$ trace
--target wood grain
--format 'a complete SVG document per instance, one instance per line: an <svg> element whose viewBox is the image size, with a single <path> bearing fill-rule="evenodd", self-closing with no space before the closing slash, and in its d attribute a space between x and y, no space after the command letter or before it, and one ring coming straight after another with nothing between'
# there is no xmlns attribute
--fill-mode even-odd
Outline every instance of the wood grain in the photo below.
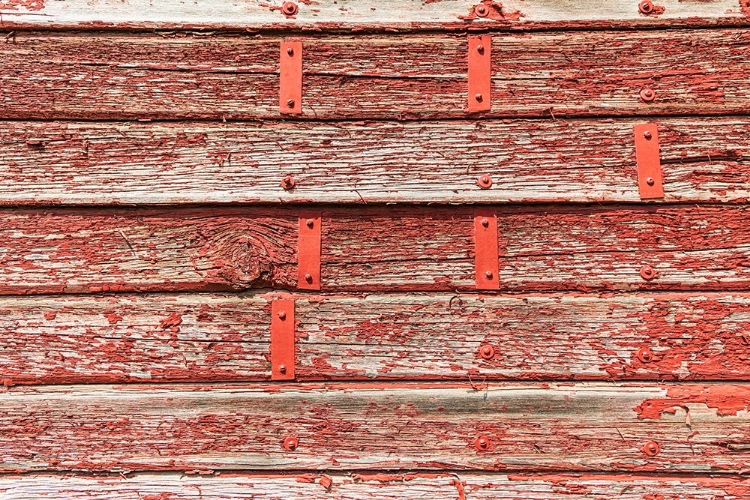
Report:
<svg viewBox="0 0 750 500"><path fill-rule="evenodd" d="M704 500L708 498L742 498L750 495L748 480L734 477L667 475L562 474L548 475L485 473L384 473L326 474L316 473L280 474L238 474L224 473L218 476L188 476L169 473L156 474L142 473L121 477L111 477L43 475L0 476L0 491L7 500L26 500L32 498L57 498L97 500L123 500L167 498L177 500L199 497L205 500L234 500L238 498L260 498L278 500L301 498L316 500L377 498L387 500L436 498L445 499L508 499L565 500L589 497L625 500L640 500L651 498L678 498L688 500ZM331 480L330 488L325 487L327 477Z"/></svg>
<svg viewBox="0 0 750 500"><path fill-rule="evenodd" d="M622 385L612 383L544 384L345 384L317 385L187 386L171 387L167 385L15 387L0 395L0 446L4 451L0 471L13 472L56 470L120 471L127 470L335 470L346 471L387 469L526 471L738 473L748 468L750 390L746 384L674 384ZM298 441L294 450L282 446L290 436ZM486 450L477 449L478 437L485 437Z"/></svg>
<svg viewBox="0 0 750 500"><path fill-rule="evenodd" d="M243 290L269 287L291 289L297 287L296 252L299 211L292 209L260 208L116 209L7 209L0 212L0 294ZM750 223L746 206L620 206L598 207L530 206L498 208L500 289L512 291L745 290L750 286ZM475 290L473 211L470 207L364 207L322 209L321 290L325 291L362 292ZM644 265L656 272L648 281L639 274Z"/></svg>
<svg viewBox="0 0 750 500"><path fill-rule="evenodd" d="M745 380L749 377L750 337L746 334L750 320L750 294L708 294L558 295L525 295L503 296L390 294L358 296L282 295L296 300L296 374L299 381L344 380L669 380ZM269 380L270 304L277 292L243 295L206 294L28 297L0 298L0 378L4 385L142 382L232 382ZM485 346L493 347L492 359L484 359L479 352Z"/></svg>
<svg viewBox="0 0 750 500"><path fill-rule="evenodd" d="M418 122L249 123L218 125L190 123L162 124L61 122L4 122L0 129L0 204L89 204L280 203L376 203L639 202L633 126L649 120L619 120L529 121L525 120L469 122L458 121ZM746 202L750 196L750 119L739 118L657 118L666 202ZM476 179L485 173L493 179L492 189L479 189ZM294 176L296 188L286 192L279 183L286 174Z"/></svg>
<svg viewBox="0 0 750 500"><path fill-rule="evenodd" d="M690 2L675 0L657 0L654 12L649 15L639 13L638 2L615 0L603 3L590 0L563 3L553 0L506 0L501 3L475 0L461 0L446 2L379 0L377 4L365 3L342 4L333 0L322 0L315 2L299 2L299 13L288 18L280 12L282 2L248 1L240 4L229 0L197 0L187 3L176 0L162 0L157 4L144 0L99 0L95 2L82 0L53 1L49 0L4 0L0 5L0 13L3 17L0 26L9 29L29 28L122 29L193 29L264 30L325 30L329 31L450 29L454 30L477 29L506 29L580 27L649 27L706 26L729 24L747 25L748 5L742 0L721 0ZM487 18L475 16L471 8L483 2L489 7Z"/></svg>
<svg viewBox="0 0 750 500"><path fill-rule="evenodd" d="M304 45L302 119L426 119L483 117L525 117L553 119L576 116L693 115L744 114L750 105L750 34L745 30L715 30L705 31L659 30L640 32L591 32L567 31L496 36L493 43L492 110L480 113L467 113L467 37L450 35L407 35L300 37ZM279 47L282 37L122 35L38 34L23 32L0 45L0 98L4 102L0 119L179 119L230 120L279 119ZM643 102L639 93L646 87L656 92L653 102Z"/></svg>

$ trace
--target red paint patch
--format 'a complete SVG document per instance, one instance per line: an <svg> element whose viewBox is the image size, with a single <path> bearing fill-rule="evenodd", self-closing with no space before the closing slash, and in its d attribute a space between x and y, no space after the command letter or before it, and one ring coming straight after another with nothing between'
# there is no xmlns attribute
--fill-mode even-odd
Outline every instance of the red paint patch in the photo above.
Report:
<svg viewBox="0 0 750 500"><path fill-rule="evenodd" d="M16 11L20 8L30 11L38 11L44 9L44 0L0 0L0 10L11 10Z"/></svg>
<svg viewBox="0 0 750 500"><path fill-rule="evenodd" d="M160 324L160 327L165 330L170 328L179 326L182 322L181 314L177 313L171 313L168 317L163 319Z"/></svg>
<svg viewBox="0 0 750 500"><path fill-rule="evenodd" d="M58 314L54 311L49 311L44 314L45 319L49 320L53 320L56 318L56 314Z"/></svg>
<svg viewBox="0 0 750 500"><path fill-rule="evenodd" d="M741 13L747 17L750 17L750 0L740 0Z"/></svg>
<svg viewBox="0 0 750 500"><path fill-rule="evenodd" d="M740 411L747 410L750 405L750 388L736 385L708 386L698 386L693 385L673 387L669 389L665 398L648 399L634 409L638 414L639 419L660 419L663 413L675 414L677 408L683 407L688 403L700 403L717 410L717 415L722 416L736 415Z"/></svg>

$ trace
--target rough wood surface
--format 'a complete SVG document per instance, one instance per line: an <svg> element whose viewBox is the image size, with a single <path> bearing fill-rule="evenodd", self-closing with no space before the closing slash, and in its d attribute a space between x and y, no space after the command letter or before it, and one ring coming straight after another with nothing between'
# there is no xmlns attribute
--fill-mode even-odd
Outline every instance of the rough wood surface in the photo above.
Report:
<svg viewBox="0 0 750 500"><path fill-rule="evenodd" d="M241 3L228 0L196 0L189 2L174 0L149 1L145 0L4 0L0 5L0 28L153 29L194 29L198 28L243 30L320 30L343 31L372 29L376 30L465 29L517 29L547 27L643 27L706 26L721 24L746 25L750 5L744 0L716 0L704 1L656 0L654 11L648 15L639 13L638 2L627 0L562 2L555 0L505 0L501 3L488 0L429 1L413 0L380 0L376 2L299 1L299 12L290 18L281 13L281 1L250 0ZM473 11L474 6L483 3L489 8L487 17L478 17Z"/></svg>
<svg viewBox="0 0 750 500"><path fill-rule="evenodd" d="M218 476L202 476L144 473L121 477L66 476L39 475L15 476L0 476L0 492L5 500L21 500L55 498L98 500L176 500L200 498L206 500L233 500L240 498L279 500L302 498L313 500L351 500L369 498L391 500L432 498L449 500L500 499L565 500L587 498L629 500L672 499L695 500L718 499L740 499L750 496L750 481L742 478L669 475L558 474L552 475L467 473L356 473L351 475L314 473L278 475L224 473Z"/></svg>
<svg viewBox="0 0 750 500"><path fill-rule="evenodd" d="M354 383L319 385L281 384L178 387L163 385L15 387L0 395L0 447L3 451L2 472L57 470L221 470L244 469L271 470L410 470L584 471L737 473L746 470L750 461L748 449L750 389L746 384L675 384L622 385L611 383L561 384L360 384ZM481 436L486 449L479 449Z"/></svg>
<svg viewBox="0 0 750 500"><path fill-rule="evenodd" d="M100 35L18 33L0 45L0 83L1 119L191 119L226 120L279 118L279 37L216 36ZM750 33L746 30L666 31L587 32L571 31L496 36L493 45L492 110L475 115L485 117L528 117L554 119L571 116L608 116L746 113L750 104ZM467 117L467 37L450 35L302 37L304 81L302 119L425 119ZM639 93L646 87L656 92L653 102L643 102Z"/></svg>
<svg viewBox="0 0 750 500"><path fill-rule="evenodd" d="M633 127L648 120L618 120L532 121L434 122L310 123L294 122L211 125L192 123L161 124L58 122L47 123L5 122L0 128L0 204L92 204L269 203L346 203L381 202L438 203L639 201ZM750 119L739 118L657 118L666 202L746 202L750 195ZM485 173L494 179L492 189L479 189L476 179ZM286 192L279 184L284 175L293 175L297 188Z"/></svg>
<svg viewBox="0 0 750 500"><path fill-rule="evenodd" d="M384 294L361 296L283 295L296 300L296 374L298 380L493 380L497 379L654 380L744 380L750 378L750 337L746 334L750 321L750 297L746 294L645 294L606 296L582 295L533 295L505 296ZM98 383L151 381L170 382L235 382L269 379L270 301L278 294L265 292L255 295L178 295L19 297L0 299L0 377L6 386L21 384ZM495 350L492 359L483 359L479 350L488 344Z"/></svg>
<svg viewBox="0 0 750 500"><path fill-rule="evenodd" d="M297 286L296 252L299 211L291 208L175 208L171 209L7 209L0 212L0 294L230 290L271 287L292 289ZM500 289L518 291L658 290L746 290L750 285L750 216L746 206L630 206L584 207L537 206L498 209ZM322 209L322 291L422 291L475 290L473 211L472 207L366 207ZM656 273L650 281L641 277L642 266L651 266Z"/></svg>

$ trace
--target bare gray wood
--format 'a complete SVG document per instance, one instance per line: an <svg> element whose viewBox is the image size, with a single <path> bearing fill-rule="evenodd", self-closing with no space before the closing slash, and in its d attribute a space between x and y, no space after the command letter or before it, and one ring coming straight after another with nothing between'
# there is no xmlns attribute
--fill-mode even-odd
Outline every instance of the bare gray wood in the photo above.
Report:
<svg viewBox="0 0 750 500"><path fill-rule="evenodd" d="M516 384L370 384L312 385L287 384L172 387L166 385L13 387L0 395L0 446L3 450L2 472L58 470L119 471L135 470L378 470L391 469L521 471L585 471L719 473L739 473L748 467L750 389L744 384L616 384L612 383Z"/></svg>
<svg viewBox="0 0 750 500"><path fill-rule="evenodd" d="M561 32L495 35L492 45L492 110L477 114L467 113L467 36L449 35L304 36L302 119L423 119L493 117L530 117L551 120L576 116L686 115L745 114L750 105L750 34L746 29L698 31L688 30ZM19 33L0 45L0 101L0 119L199 119L221 121L283 118L279 110L279 47L282 36L160 35ZM647 103L639 95L646 88L653 90L655 98Z"/></svg>
<svg viewBox="0 0 750 500"><path fill-rule="evenodd" d="M650 120L512 121L381 123L252 123L217 125L202 124L68 123L5 122L0 129L0 204L87 204L280 203L324 202L357 204L381 202L429 203L576 202L639 202L633 126ZM750 193L750 120L739 118L658 118L665 197L666 202L746 202ZM494 180L491 190L477 187L478 176L487 174ZM294 176L296 188L287 192L279 185L285 175Z"/></svg>
<svg viewBox="0 0 750 500"><path fill-rule="evenodd" d="M594 1L510 0L499 2L464 0L436 2L381 0L376 3L341 3L331 0L312 2L298 1L299 12L290 18L280 13L281 1L269 2L255 0L239 3L228 0L195 0L189 3L176 0L161 0L155 3L144 0L98 0L94 2L82 0L47 1L41 0L6 0L0 4L1 27L12 29L24 28L127 29L171 29L294 30L318 30L341 31L372 29L385 30L454 29L521 29L529 27L670 27L682 25L705 26L720 24L746 24L748 6L741 0L721 0L690 2L675 0L656 0L656 9L649 15L640 14L637 1L615 0L603 3ZM483 3L489 8L487 17L478 17L473 11L474 6Z"/></svg>

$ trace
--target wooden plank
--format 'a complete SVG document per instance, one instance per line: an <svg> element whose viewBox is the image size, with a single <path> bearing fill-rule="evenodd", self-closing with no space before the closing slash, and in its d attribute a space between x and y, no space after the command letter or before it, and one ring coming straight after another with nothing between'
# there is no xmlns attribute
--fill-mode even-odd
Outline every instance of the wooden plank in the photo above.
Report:
<svg viewBox="0 0 750 500"><path fill-rule="evenodd" d="M157 4L144 0L68 0L64 1L26 0L6 0L0 3L1 27L8 29L32 28L119 29L187 29L272 30L318 30L341 31L357 30L484 29L507 29L581 27L660 27L747 24L748 7L743 0L719 0L688 2L676 0L656 0L656 9L649 15L640 14L637 1L617 0L602 3L591 0L561 3L554 0L506 0L501 3L472 0L437 2L379 0L376 5L355 3L342 5L334 0L321 0L315 3L299 2L299 13L288 18L280 12L281 2L268 3L261 0L255 0L239 3L228 0L197 0L187 3L176 0L163 0ZM473 11L474 6L482 3L488 6L488 17L479 17Z"/></svg>
<svg viewBox="0 0 750 500"><path fill-rule="evenodd" d="M0 294L242 290L269 287L292 289L297 286L296 256L298 211L291 208L191 208L187 209L5 209L0 212ZM747 290L750 285L750 217L746 206L625 206L591 207L530 206L498 209L500 287L514 291L667 290ZM366 207L328 208L322 210L321 291L419 291L476 290L474 260L472 207ZM645 265L653 268L654 276L646 280L640 274Z"/></svg>
<svg viewBox="0 0 750 500"><path fill-rule="evenodd" d="M183 386L172 387L167 385L15 387L0 395L0 445L4 451L0 471L11 472L58 470L120 471L125 470L365 470L392 469L529 471L737 473L747 469L748 453L750 388L745 384L679 384L621 385L610 383L548 384L366 384ZM281 444L290 436L297 438L296 450L286 450ZM478 449L478 438L483 437L487 449Z"/></svg>
<svg viewBox="0 0 750 500"><path fill-rule="evenodd" d="M342 474L304 473L285 475L223 473L218 476L191 476L172 474L139 473L123 477L101 477L78 475L32 475L0 477L0 491L7 500L25 500L31 498L57 498L99 500L143 498L193 498L196 493L204 500L233 500L237 498L303 498L315 500L377 498L387 500L436 498L447 499L495 499L518 498L544 500L564 500L585 497L630 500L649 498L676 498L687 500L703 500L707 498L743 498L750 495L750 481L744 478L689 475L558 474L554 475L466 473L369 473ZM330 488L322 486L327 483L326 477L331 479Z"/></svg>
<svg viewBox="0 0 750 500"><path fill-rule="evenodd" d="M302 119L425 119L481 117L525 117L557 119L562 117L745 113L750 105L750 91L746 83L750 69L750 32L735 29L702 31L592 32L566 31L496 36L492 52L492 111L469 114L466 109L468 40L466 36L440 35L300 37L304 46ZM279 119L279 37L214 36L102 35L19 33L1 46L0 98L4 103L0 119L201 119L214 120ZM639 93L646 87L654 91L655 99L645 103Z"/></svg>
<svg viewBox="0 0 750 500"><path fill-rule="evenodd" d="M300 381L343 380L496 380L500 379L551 380L744 380L750 378L748 324L750 320L750 294L643 294L607 296L581 295L523 295L505 296L384 294L362 296L288 295L296 301L296 377ZM3 385L33 384L147 382L233 382L270 380L270 304L274 292L249 295L149 295L24 297L0 298L0 361ZM495 356L484 360L479 349L491 345Z"/></svg>
<svg viewBox="0 0 750 500"><path fill-rule="evenodd" d="M3 122L0 130L0 204L92 204L269 203L391 203L612 202L639 202L633 125L644 120L623 120L547 121L420 122L390 123L251 123L218 125L57 122L49 123ZM750 119L738 118L658 118L658 123L666 202L746 202L750 197ZM494 180L491 190L477 187L478 176L487 174ZM296 189L286 191L279 184L285 175L294 176Z"/></svg>

